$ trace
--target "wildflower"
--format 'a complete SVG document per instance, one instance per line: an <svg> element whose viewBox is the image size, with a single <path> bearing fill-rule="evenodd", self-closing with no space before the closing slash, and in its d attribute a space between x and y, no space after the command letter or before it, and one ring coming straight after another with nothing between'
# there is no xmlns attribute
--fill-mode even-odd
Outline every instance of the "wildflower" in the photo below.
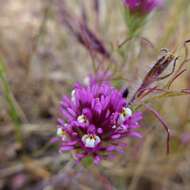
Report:
<svg viewBox="0 0 190 190"><path fill-rule="evenodd" d="M163 0L123 0L123 4L128 8L130 12L135 14L146 15L148 14L156 8L162 4Z"/></svg>
<svg viewBox="0 0 190 190"><path fill-rule="evenodd" d="M140 127L139 122L142 118L141 112L136 112L132 113L132 111L128 106L127 102L125 98L123 98L122 93L106 82L100 83L92 83L88 85L84 85L78 84L75 87L71 97L64 96L61 102L61 109L62 117L58 121L59 126L59 130L62 130L60 134L64 131L65 138L62 138L59 134L60 142L60 152L63 152L73 150L73 154L75 159L80 160L86 157L92 157L95 163L97 163L101 160L108 157L113 155L116 152L122 153L123 149L126 145L125 141L125 137L135 137L139 138L142 135L135 129Z"/></svg>
<svg viewBox="0 0 190 190"><path fill-rule="evenodd" d="M145 25L147 16L148 15L155 9L159 7L160 7L163 2L163 0L121 0L123 1L124 9L124 18L126 23L128 27L128 35L130 39L139 35L143 26Z"/></svg>

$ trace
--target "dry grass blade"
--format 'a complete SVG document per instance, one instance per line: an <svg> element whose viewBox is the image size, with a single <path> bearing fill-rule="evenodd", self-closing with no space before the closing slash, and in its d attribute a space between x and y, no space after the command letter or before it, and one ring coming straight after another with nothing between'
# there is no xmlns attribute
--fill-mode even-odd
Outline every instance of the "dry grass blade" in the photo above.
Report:
<svg viewBox="0 0 190 190"><path fill-rule="evenodd" d="M168 126L157 111L151 107L147 105L145 105L145 108L154 114L154 115L160 122L164 128L167 134L166 143L166 153L168 154L170 150L170 145L169 147L170 140L170 136L169 127Z"/></svg>
<svg viewBox="0 0 190 190"><path fill-rule="evenodd" d="M145 169L146 165L146 160L147 162L150 152L150 145L152 140L152 136L149 136L145 142L143 148L141 158L139 162L136 167L136 170L135 170L133 178L129 187L129 190L135 190L137 186L139 180L142 174Z"/></svg>

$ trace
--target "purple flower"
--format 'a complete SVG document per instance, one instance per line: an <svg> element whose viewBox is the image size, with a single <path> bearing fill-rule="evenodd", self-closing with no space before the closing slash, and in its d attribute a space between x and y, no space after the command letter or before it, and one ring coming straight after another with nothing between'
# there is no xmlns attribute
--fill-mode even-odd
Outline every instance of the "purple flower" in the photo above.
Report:
<svg viewBox="0 0 190 190"><path fill-rule="evenodd" d="M63 152L73 150L73 154L75 159L80 160L84 158L89 156L93 158L95 163L97 163L104 158L112 156L115 152L122 153L123 149L126 145L126 137L141 137L140 133L135 130L140 127L139 122L142 118L142 114L139 112L132 113L132 110L128 106L126 100L122 97L122 93L111 86L111 84L102 82L101 84L92 82L90 85L86 86L77 83L71 94L71 97L64 96L61 102L61 115L62 117L58 119L58 125L57 134L60 140L60 152Z"/></svg>
<svg viewBox="0 0 190 190"><path fill-rule="evenodd" d="M163 2L163 0L123 0L123 4L129 9L131 13L135 13L139 14L146 15L148 14L156 8L160 6Z"/></svg>

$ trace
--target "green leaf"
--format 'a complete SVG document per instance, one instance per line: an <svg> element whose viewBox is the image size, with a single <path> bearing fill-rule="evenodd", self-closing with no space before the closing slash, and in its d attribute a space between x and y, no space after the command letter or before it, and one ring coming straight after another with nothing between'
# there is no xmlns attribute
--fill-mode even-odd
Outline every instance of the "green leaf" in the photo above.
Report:
<svg viewBox="0 0 190 190"><path fill-rule="evenodd" d="M8 80L7 80L5 67L3 61L1 57L0 60L0 85L2 89L2 92L8 106L10 118L11 118L13 123L14 123L15 129L15 134L17 142L21 143L22 142L21 125L21 119L18 113L17 112L16 104L14 98L14 97L11 91Z"/></svg>
<svg viewBox="0 0 190 190"><path fill-rule="evenodd" d="M88 167L92 165L93 163L93 158L91 157L87 157L82 160L82 164L86 167Z"/></svg>

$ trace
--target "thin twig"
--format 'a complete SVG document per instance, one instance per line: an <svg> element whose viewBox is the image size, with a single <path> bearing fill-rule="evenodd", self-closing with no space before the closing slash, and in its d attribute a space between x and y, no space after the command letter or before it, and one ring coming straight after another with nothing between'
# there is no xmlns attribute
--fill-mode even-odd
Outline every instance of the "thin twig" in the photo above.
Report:
<svg viewBox="0 0 190 190"><path fill-rule="evenodd" d="M168 126L157 111L148 105L145 105L145 108L154 114L154 115L160 122L164 128L167 134L166 145L167 143L166 148L166 153L169 154L170 148L169 144L170 142L170 136L169 127Z"/></svg>

